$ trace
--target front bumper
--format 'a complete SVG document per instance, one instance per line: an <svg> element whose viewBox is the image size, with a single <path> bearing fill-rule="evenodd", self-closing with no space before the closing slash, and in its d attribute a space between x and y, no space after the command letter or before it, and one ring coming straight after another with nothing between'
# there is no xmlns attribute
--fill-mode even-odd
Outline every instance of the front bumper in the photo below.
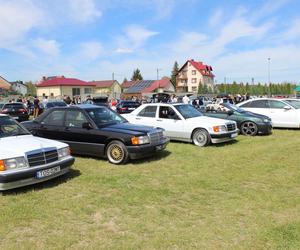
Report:
<svg viewBox="0 0 300 250"><path fill-rule="evenodd" d="M257 123L258 131L259 134L262 134L267 135L272 134L272 128L273 130L272 123L270 122L266 123Z"/></svg>
<svg viewBox="0 0 300 250"><path fill-rule="evenodd" d="M170 140L168 138L164 138L160 143L155 145L149 144L140 145L136 146L127 146L127 148L129 155L130 159L139 159L151 156L157 152L165 149Z"/></svg>
<svg viewBox="0 0 300 250"><path fill-rule="evenodd" d="M0 190L6 190L16 188L33 184L49 180L56 177L64 174L68 172L70 168L70 166L74 163L75 159L71 156L63 160L59 161L58 161L41 166L33 167L31 167L17 171L11 172L0 172ZM36 178L37 172L41 170L45 170L51 168L59 166L60 166L60 171L52 175L39 179Z"/></svg>
<svg viewBox="0 0 300 250"><path fill-rule="evenodd" d="M239 130L234 130L236 131L231 131L226 133L218 134L210 134L212 144L213 143L220 143L229 141L233 140L238 136Z"/></svg>

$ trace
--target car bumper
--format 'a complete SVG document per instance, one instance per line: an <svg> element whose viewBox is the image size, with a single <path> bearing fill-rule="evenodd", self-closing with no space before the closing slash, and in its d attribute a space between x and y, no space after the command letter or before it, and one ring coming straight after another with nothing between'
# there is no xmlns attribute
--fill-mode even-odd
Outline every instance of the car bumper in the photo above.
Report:
<svg viewBox="0 0 300 250"><path fill-rule="evenodd" d="M272 123L259 123L257 124L258 128L258 133L263 134L267 134L265 135L272 134Z"/></svg>
<svg viewBox="0 0 300 250"><path fill-rule="evenodd" d="M154 145L148 144L136 146L128 146L127 149L128 150L130 159L138 159L147 157L151 156L157 152L165 149L170 140L168 138L164 138L160 144Z"/></svg>
<svg viewBox="0 0 300 250"><path fill-rule="evenodd" d="M41 166L33 167L22 170L11 172L4 173L0 173L0 190L6 190L16 188L33 184L49 180L56 177L64 174L68 172L70 168L70 166L74 163L75 159L71 156L66 159L57 162L51 163ZM42 178L38 179L36 176L38 171L52 168L60 166L60 171L52 175Z"/></svg>
<svg viewBox="0 0 300 250"><path fill-rule="evenodd" d="M233 140L238 136L239 130L236 130L231 132L220 134L210 134L212 144L213 143L220 143L229 141Z"/></svg>

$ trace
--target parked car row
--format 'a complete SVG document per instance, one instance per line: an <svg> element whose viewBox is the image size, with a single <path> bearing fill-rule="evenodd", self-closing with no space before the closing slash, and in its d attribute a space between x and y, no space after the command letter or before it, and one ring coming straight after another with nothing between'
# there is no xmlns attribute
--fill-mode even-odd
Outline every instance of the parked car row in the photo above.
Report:
<svg viewBox="0 0 300 250"><path fill-rule="evenodd" d="M104 105L85 104L72 106L60 105L47 109L38 117L31 121L25 121L20 124L15 120L21 120L15 112L23 112L21 106L17 110L14 103L10 105L4 104L2 108L6 114L0 114L0 190L5 190L44 181L66 173L74 162L74 158L70 154L86 155L106 158L111 164L124 164L130 160L138 159L151 156L157 152L165 149L170 140L190 142L199 147L203 147L213 143L221 143L235 140L239 132L245 135L272 134L272 125L278 126L299 127L300 121L294 123L281 121L290 116L299 119L300 101L294 100L255 99L242 103L238 107L229 103L222 103L217 106L209 105L204 109L197 109L189 104L152 103L135 106L133 111L129 113L125 112L121 115ZM119 108L127 107L129 109L131 102L120 102ZM264 110L260 110L256 101L264 102ZM275 124L271 118L265 112L274 113ZM256 110L258 114L243 109L243 107ZM280 116L281 108L284 114Z"/></svg>

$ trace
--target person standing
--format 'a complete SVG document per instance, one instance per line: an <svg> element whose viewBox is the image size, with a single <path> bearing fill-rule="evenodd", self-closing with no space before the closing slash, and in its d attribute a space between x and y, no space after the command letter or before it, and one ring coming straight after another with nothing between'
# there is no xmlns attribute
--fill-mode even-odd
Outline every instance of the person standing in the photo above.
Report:
<svg viewBox="0 0 300 250"><path fill-rule="evenodd" d="M182 100L184 104L189 104L190 99L189 98L187 95L185 95Z"/></svg>
<svg viewBox="0 0 300 250"><path fill-rule="evenodd" d="M40 102L37 96L35 96L34 99L34 110L33 115L35 119L39 114L39 104Z"/></svg>

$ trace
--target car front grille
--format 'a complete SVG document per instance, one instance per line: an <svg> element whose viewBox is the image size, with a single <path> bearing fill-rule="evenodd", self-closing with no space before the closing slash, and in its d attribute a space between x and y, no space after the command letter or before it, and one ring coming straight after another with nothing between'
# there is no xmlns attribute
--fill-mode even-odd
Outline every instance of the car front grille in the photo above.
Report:
<svg viewBox="0 0 300 250"><path fill-rule="evenodd" d="M236 130L236 126L235 123L228 123L226 124L227 128L227 131L235 131Z"/></svg>
<svg viewBox="0 0 300 250"><path fill-rule="evenodd" d="M160 144L160 143L162 140L164 136L163 137L163 132L164 131L160 130L156 132L152 132L148 134L150 138L150 142L152 145L156 145Z"/></svg>
<svg viewBox="0 0 300 250"><path fill-rule="evenodd" d="M45 148L47 149L33 151L29 152L26 153L28 162L30 167L32 167L46 164L57 161L58 159L58 153L56 148Z"/></svg>

